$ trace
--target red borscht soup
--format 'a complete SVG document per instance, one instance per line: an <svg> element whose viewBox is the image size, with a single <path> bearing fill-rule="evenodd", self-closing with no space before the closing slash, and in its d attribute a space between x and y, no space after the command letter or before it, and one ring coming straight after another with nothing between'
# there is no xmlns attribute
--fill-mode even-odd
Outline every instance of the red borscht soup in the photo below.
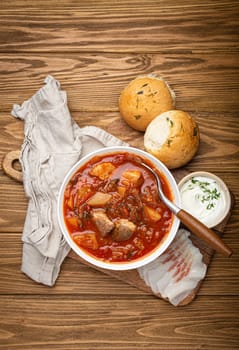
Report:
<svg viewBox="0 0 239 350"><path fill-rule="evenodd" d="M65 223L72 240L82 249L95 258L108 262L128 262L142 257L153 251L167 235L170 230L173 219L173 214L162 202L159 198L155 178L141 163L142 161L150 166L150 162L142 157L125 152L94 157L75 172L65 188L63 210ZM162 185L163 191L168 198L172 200L172 195L168 184L164 176L158 172Z"/></svg>

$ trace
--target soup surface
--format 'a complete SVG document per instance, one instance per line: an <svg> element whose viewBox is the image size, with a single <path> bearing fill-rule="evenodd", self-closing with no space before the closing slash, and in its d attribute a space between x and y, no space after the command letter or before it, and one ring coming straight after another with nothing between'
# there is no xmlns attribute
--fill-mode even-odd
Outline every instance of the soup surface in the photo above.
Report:
<svg viewBox="0 0 239 350"><path fill-rule="evenodd" d="M92 256L107 262L125 262L134 260L146 255L157 247L170 230L173 219L173 214L162 202L159 198L155 178L141 163L143 161L149 165L152 165L143 158L127 153L116 153L93 158L77 171L72 177L66 187L64 195L64 220L72 240L82 249ZM162 174L158 173L161 179L163 191L168 198L172 200L172 197L168 183Z"/></svg>

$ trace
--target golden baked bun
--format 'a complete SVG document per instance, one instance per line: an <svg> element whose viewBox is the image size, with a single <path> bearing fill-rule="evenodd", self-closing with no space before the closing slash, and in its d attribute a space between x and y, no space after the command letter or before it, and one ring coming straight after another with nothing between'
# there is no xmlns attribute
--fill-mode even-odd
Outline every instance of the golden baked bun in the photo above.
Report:
<svg viewBox="0 0 239 350"><path fill-rule="evenodd" d="M133 128L140 131L144 131L150 122L158 115L166 111L174 109L175 101L175 95L166 82L162 79L149 75L150 76L138 77L129 83L121 93L119 100L119 110L124 120Z"/></svg>
<svg viewBox="0 0 239 350"><path fill-rule="evenodd" d="M186 112L177 110L172 110L163 113L154 119L147 127L144 137L144 145L146 150L161 161L170 169L181 167L191 160L197 151L199 144L199 129L194 119Z"/></svg>

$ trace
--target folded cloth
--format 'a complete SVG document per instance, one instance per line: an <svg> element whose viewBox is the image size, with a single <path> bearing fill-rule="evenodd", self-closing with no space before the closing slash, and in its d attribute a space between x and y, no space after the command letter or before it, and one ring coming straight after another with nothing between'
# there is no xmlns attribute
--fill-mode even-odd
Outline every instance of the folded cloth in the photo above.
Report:
<svg viewBox="0 0 239 350"><path fill-rule="evenodd" d="M67 104L66 92L61 90L59 82L49 75L45 80L45 85L27 101L21 105L13 105L12 115L23 120L25 137L21 150L20 160L22 168L25 193L29 201L22 237L23 244L22 265L22 271L31 278L36 281L50 286L54 285L59 273L61 264L68 253L70 249L63 237L57 221L57 196L62 181L68 170L82 157L90 152L102 147L128 145L112 135L97 127L89 126L81 128L72 120Z"/></svg>

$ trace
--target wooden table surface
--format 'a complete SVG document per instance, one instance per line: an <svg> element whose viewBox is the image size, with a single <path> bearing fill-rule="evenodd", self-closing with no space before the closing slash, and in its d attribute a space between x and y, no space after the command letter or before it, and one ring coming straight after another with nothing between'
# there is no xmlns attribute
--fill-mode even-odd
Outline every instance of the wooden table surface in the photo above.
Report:
<svg viewBox="0 0 239 350"><path fill-rule="evenodd" d="M118 98L121 91L129 81L141 74L155 73L165 78L177 94L176 107L192 114L199 124L201 132L200 149L193 161L184 168L189 171L207 170L220 176L228 185L237 200L239 196L238 120L239 102L238 38L239 4L237 0L194 0L104 1L83 0L79 1L33 0L2 0L0 6L0 152L1 161L7 152L20 148L23 140L23 122L15 119L10 114L13 103L21 103L42 86L44 78L50 74L60 81L63 89L67 90L70 112L80 126L93 125L101 127L136 147L143 148L143 134L133 130L122 121L118 108ZM34 350L43 349L94 349L147 350L174 349L239 349L239 223L239 209L237 201L224 234L225 241L235 252L229 260L215 253L204 282L195 301L184 307L178 308L71 259L66 258L56 285L52 288L37 284L21 273L21 237L27 205L22 184L18 183L6 176L0 168L0 349Z"/></svg>

